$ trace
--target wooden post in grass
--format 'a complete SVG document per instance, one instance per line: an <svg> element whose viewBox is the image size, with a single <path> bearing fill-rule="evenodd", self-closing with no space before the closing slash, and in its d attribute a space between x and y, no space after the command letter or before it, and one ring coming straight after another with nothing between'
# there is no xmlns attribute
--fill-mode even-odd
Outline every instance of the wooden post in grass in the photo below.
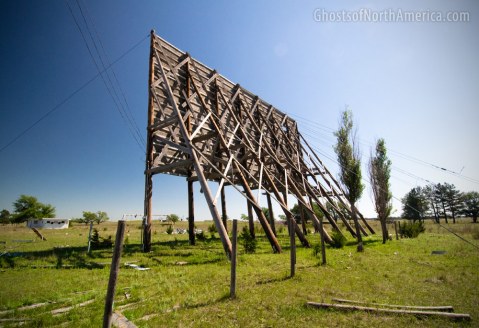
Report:
<svg viewBox="0 0 479 328"><path fill-rule="evenodd" d="M88 246L87 253L90 253L91 247L91 239L93 227L93 221L90 222L90 223L88 239Z"/></svg>
<svg viewBox="0 0 479 328"><path fill-rule="evenodd" d="M110 274L105 303L105 306L103 322L103 328L109 328L111 325L113 306L114 297L116 288L116 283L119 271L120 260L123 243L124 234L125 226L125 221L119 220L115 240L115 244L114 249L110 271Z"/></svg>
<svg viewBox="0 0 479 328"><path fill-rule="evenodd" d="M396 237L396 240L399 240L398 232L397 225L397 221L394 221L394 225Z"/></svg>
<svg viewBox="0 0 479 328"><path fill-rule="evenodd" d="M232 234L232 244L231 265L231 277L230 294L230 298L235 298L236 284L236 276L237 254L237 219L233 219Z"/></svg>
<svg viewBox="0 0 479 328"><path fill-rule="evenodd" d="M325 238L324 234L325 232L324 230L323 219L322 216L319 220L320 233L321 251L322 265L325 265L327 261L326 260L326 255L325 242Z"/></svg>
<svg viewBox="0 0 479 328"><path fill-rule="evenodd" d="M295 223L293 218L290 218L289 223L290 246L290 259L291 273L291 277L294 277L295 273L296 255L295 233L295 227L294 225Z"/></svg>
<svg viewBox="0 0 479 328"><path fill-rule="evenodd" d="M195 245L195 234L194 213L194 195L193 182L191 179L192 174L191 171L188 174L188 178L187 182L188 186L188 224L189 244L191 245Z"/></svg>

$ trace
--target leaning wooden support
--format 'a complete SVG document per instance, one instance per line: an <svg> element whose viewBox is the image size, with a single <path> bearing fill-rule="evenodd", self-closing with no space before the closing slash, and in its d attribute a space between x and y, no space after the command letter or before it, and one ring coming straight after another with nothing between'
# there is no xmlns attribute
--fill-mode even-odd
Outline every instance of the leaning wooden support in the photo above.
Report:
<svg viewBox="0 0 479 328"><path fill-rule="evenodd" d="M401 305L381 304L371 303L344 299L332 298L332 301L340 303L352 304L367 305L371 307L383 307L401 309L408 309L426 311L452 312L454 312L454 310L453 306L411 306Z"/></svg>
<svg viewBox="0 0 479 328"><path fill-rule="evenodd" d="M104 314L103 321L103 328L108 328L111 326L113 306L114 297L116 289L116 282L118 277L120 262L121 253L123 245L123 240L125 228L125 221L119 220L115 240L114 250L111 264L110 273L105 304Z"/></svg>
<svg viewBox="0 0 479 328"><path fill-rule="evenodd" d="M194 182L189 179L187 183L188 187L187 186L188 192L188 224L189 244L191 245L195 245L195 239L194 208L194 192L193 183ZM189 178L191 178L191 172L189 172Z"/></svg>
<svg viewBox="0 0 479 328"><path fill-rule="evenodd" d="M375 313L383 313L406 314L410 314L418 316L426 316L441 317L459 321L462 320L466 320L468 321L472 319L469 314L465 314L444 312L410 310L392 309L388 309L372 307L367 307L354 305L336 304L323 303L307 302L307 305L312 307L319 308L330 308L338 310L347 311L361 311Z"/></svg>
<svg viewBox="0 0 479 328"><path fill-rule="evenodd" d="M231 265L231 273L230 278L231 276L230 287L230 298L233 298L232 299L236 297L236 277L237 255L237 223L238 223L236 219L233 220L232 231L232 244Z"/></svg>
<svg viewBox="0 0 479 328"><path fill-rule="evenodd" d="M31 228L35 233L41 240L47 241L47 240L36 228L32 227Z"/></svg>
<svg viewBox="0 0 479 328"><path fill-rule="evenodd" d="M295 232L295 228L296 222L293 220L289 220L288 224L289 226L290 246L290 278L294 277L295 273L296 257L296 251Z"/></svg>

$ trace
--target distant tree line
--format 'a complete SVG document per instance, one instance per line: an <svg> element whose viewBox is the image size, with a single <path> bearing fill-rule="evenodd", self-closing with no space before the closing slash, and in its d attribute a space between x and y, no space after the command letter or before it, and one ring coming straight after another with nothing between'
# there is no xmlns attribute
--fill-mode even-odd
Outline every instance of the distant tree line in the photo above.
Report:
<svg viewBox="0 0 479 328"><path fill-rule="evenodd" d="M462 192L457 189L454 184L444 183L431 184L423 187L419 186L411 189L402 199L403 209L402 217L414 221L422 221L427 218L432 218L435 222L439 223L443 218L446 224L452 219L452 222L455 223L457 217L462 216L471 217L474 223L477 223L477 219L479 214L479 193L475 191L466 192Z"/></svg>
<svg viewBox="0 0 479 328"><path fill-rule="evenodd" d="M52 218L56 216L55 207L50 204L41 203L36 197L28 195L21 195L13 204L13 213L4 208L0 213L0 224L20 224L25 222L30 219L35 219ZM92 212L84 211L82 218L71 219L71 221L88 224L93 223L99 224L102 222L109 220L107 213L102 211Z"/></svg>

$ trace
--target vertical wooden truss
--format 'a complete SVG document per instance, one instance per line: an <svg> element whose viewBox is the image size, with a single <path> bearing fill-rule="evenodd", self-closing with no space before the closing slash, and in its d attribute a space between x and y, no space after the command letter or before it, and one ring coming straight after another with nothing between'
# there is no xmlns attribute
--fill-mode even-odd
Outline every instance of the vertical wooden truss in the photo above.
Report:
<svg viewBox="0 0 479 328"><path fill-rule="evenodd" d="M293 216L288 207L287 196L292 194L317 226L321 223L312 210L312 202L318 203L330 224L337 228L336 223L324 204L329 201L339 214L335 200L340 202L349 211L349 207L344 198L341 187L298 131L297 122L239 85L235 84L151 32L151 36L147 151L145 177L145 213L146 221L144 231L145 250L149 252L151 240L151 217L152 175L161 173L187 177L189 182L199 181L227 256L231 255L231 243L217 206L220 196L224 204L223 188L227 185L233 186L245 197L255 212L274 251L281 252L281 247L270 225L270 218L265 217L253 190L258 190L258 195L264 192L280 205L289 221ZM308 242L300 228L293 223L296 234L304 246L309 246ZM353 237L356 233L343 215L339 216ZM216 181L219 185L215 196L212 192L207 181ZM325 233L326 241L330 241L330 237ZM367 234L363 227L361 233ZM363 221L371 232L371 228Z"/></svg>

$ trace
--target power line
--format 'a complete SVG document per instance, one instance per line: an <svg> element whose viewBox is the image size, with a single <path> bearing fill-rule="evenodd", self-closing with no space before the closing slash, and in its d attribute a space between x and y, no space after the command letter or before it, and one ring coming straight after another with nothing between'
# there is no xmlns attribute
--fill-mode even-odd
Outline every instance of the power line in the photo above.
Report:
<svg viewBox="0 0 479 328"><path fill-rule="evenodd" d="M474 183L479 184L479 180L474 178L463 175L461 172L457 172L415 157L403 153L392 149L388 148L388 151L404 159L436 169ZM312 130L316 133L324 135L325 133L329 135L333 135L335 130L332 128L323 124L305 118L295 114L290 114L290 116L296 118L300 124L307 127L306 129L310 131ZM374 144L358 137L360 143L367 144L365 145L371 146Z"/></svg>
<svg viewBox="0 0 479 328"><path fill-rule="evenodd" d="M135 49L149 37L149 34L148 34L132 46L115 60L107 67L103 70L99 72L84 83L61 101L40 117L34 122L22 131L3 146L0 150L2 152L13 144L26 134L37 125L52 114L59 109L72 98L95 80L107 69L111 67L121 60L132 51Z"/></svg>
<svg viewBox="0 0 479 328"><path fill-rule="evenodd" d="M112 83L112 86L116 85L121 95L125 105L124 111L128 120L133 127L139 139L142 143L145 148L146 144L144 137L139 128L135 120L128 102L124 91L116 75L115 71L112 66L110 69L106 71L107 75L109 71L111 71L115 84ZM110 66L110 59L106 51L97 29L93 19L90 14L86 5L84 5L85 9L86 15L91 23L92 27L104 56L107 66ZM87 23L83 14L82 8L80 5L79 0L76 0L79 8L89 32L92 40L94 41ZM99 58L101 59L100 52L98 51Z"/></svg>
<svg viewBox="0 0 479 328"><path fill-rule="evenodd" d="M122 104L115 87L108 72L107 66L100 53L96 42L91 32L78 0L76 2L78 6L85 25L85 28L89 35L92 44L93 44L94 50L91 47L83 30L80 25L79 21L77 20L72 8L67 0L65 0L70 12L86 46L90 56L101 77L104 84L115 105L115 106L121 117L127 126L132 136L139 147L142 151L146 148L143 139L143 146L141 140L137 135L138 128L133 124ZM93 54L95 49L98 58Z"/></svg>

